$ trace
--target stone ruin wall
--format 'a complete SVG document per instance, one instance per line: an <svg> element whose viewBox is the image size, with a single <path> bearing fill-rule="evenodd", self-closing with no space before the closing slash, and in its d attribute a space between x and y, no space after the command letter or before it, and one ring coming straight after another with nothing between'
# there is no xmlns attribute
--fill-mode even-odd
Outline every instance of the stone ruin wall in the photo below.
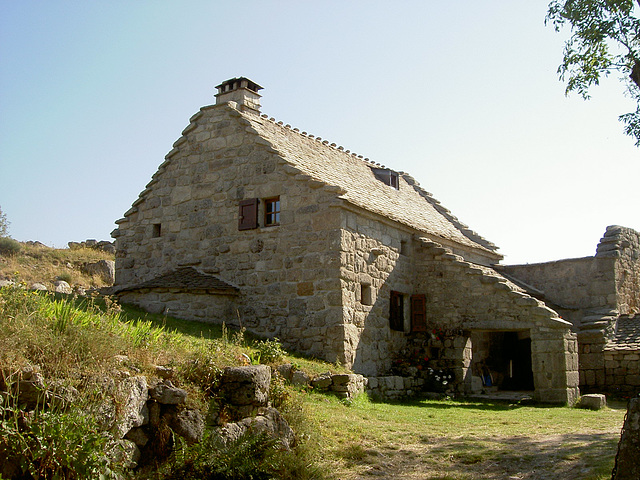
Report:
<svg viewBox="0 0 640 480"><path fill-rule="evenodd" d="M278 336L285 346L333 361L341 354L343 341L341 329L342 305L339 276L339 209L334 207L335 192L320 182L313 183L290 167L283 165L276 152L254 135L235 110L226 105L203 108L191 121L144 192L113 233L117 243L117 285L134 284L154 277L176 267L188 265L214 275L240 288L242 294L236 298L238 309L228 319L212 315L217 300L205 300L203 296L166 292L149 297L158 311L164 301L169 311L184 317L227 322L265 336ZM279 196L281 203L280 226L238 231L238 201L249 198L265 198ZM154 224L161 224L161 236L153 237Z"/></svg>
<svg viewBox="0 0 640 480"><path fill-rule="evenodd" d="M578 333L580 365L580 385L584 392L597 391L625 392L636 389L638 366L633 358L634 352L614 352L605 348L613 335L617 315L637 313L640 309L640 233L628 228L617 226L609 226L599 244L595 257L571 259L539 264L508 266L502 267L505 272L542 291L548 300L560 306L559 310L565 318L571 321Z"/></svg>
<svg viewBox="0 0 640 480"><path fill-rule="evenodd" d="M170 316L187 320L192 320L204 322L211 322L214 318L217 323L224 323L228 325L236 325L238 321L238 310L237 297L233 295L204 292L206 291L187 293L174 289L159 290L127 291L119 294L119 300L123 303L136 305L150 313Z"/></svg>
<svg viewBox="0 0 640 480"><path fill-rule="evenodd" d="M640 232L624 227L615 226L608 228L598 247L596 257L602 257L610 255L617 260L615 264L615 272L617 303L617 309L621 315L640 313Z"/></svg>
<svg viewBox="0 0 640 480"><path fill-rule="evenodd" d="M416 258L414 269L417 279L416 288L425 292L427 296L427 321L429 325L453 333L445 341L442 357L455 365L455 375L458 382L463 381L458 388L468 393L471 386L474 365L471 331L494 330L527 332L531 339L532 361L536 399L546 401L572 404L578 397L578 361L576 336L570 332L569 326L555 321L556 313L528 295L515 290L514 286L491 269L469 263L434 242L424 241Z"/></svg>
<svg viewBox="0 0 640 480"><path fill-rule="evenodd" d="M547 300L568 311L567 314L577 327L580 323L580 319L586 310L617 310L619 314L627 314L640 313L640 233L628 228L617 226L609 226L598 245L596 256L534 264L501 266L501 271L522 281L541 291ZM570 314L572 310L578 310L574 315Z"/></svg>
<svg viewBox="0 0 640 480"><path fill-rule="evenodd" d="M616 301L616 293L614 267L615 259L609 258L583 257L585 258L568 259L545 263L500 266L500 271L521 281L542 292L545 300L549 301L561 308L566 319L578 326L584 310L593 309L615 309Z"/></svg>

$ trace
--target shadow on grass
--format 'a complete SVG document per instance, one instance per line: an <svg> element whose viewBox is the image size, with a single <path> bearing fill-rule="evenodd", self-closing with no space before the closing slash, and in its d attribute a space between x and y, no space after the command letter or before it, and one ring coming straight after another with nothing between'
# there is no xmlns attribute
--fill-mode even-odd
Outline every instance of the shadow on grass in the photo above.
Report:
<svg viewBox="0 0 640 480"><path fill-rule="evenodd" d="M601 480L610 478L619 439L613 434L603 434L570 433L546 436L507 436L462 438L422 436L418 445L407 445L395 451L367 448L357 444L347 444L338 453L352 469L368 469L367 474L383 478L434 480L480 480L499 479L544 480L560 478L564 480Z"/></svg>
<svg viewBox="0 0 640 480"><path fill-rule="evenodd" d="M419 398L414 399L398 400L386 400L372 399L371 403L380 403L403 406L422 407L426 407L434 409L452 409L450 408L489 411L503 411L512 410L525 407L532 408L542 408L546 409L555 408L565 408L563 405L538 403L530 400L527 401L513 402L498 400L485 400L481 401L462 398L458 399L450 399L436 400Z"/></svg>
<svg viewBox="0 0 640 480"><path fill-rule="evenodd" d="M450 462L450 469L463 473L472 474L474 478L516 478L523 479L562 478L566 480L583 480L604 478L611 474L619 440L618 435L601 433L592 434L580 433L571 433L550 436L532 437L526 435L505 437L462 439L450 439L433 445L434 439L425 436L421 439L425 444L430 445L429 454L440 460Z"/></svg>

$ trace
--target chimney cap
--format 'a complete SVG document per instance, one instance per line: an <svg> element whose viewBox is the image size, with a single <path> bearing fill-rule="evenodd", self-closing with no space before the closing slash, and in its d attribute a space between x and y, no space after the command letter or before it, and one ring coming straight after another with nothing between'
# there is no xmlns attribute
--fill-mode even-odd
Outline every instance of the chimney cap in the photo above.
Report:
<svg viewBox="0 0 640 480"><path fill-rule="evenodd" d="M230 79L223 82L219 85L214 88L218 88L218 95L241 88L246 88L256 93L264 88L259 85L246 77L239 77Z"/></svg>

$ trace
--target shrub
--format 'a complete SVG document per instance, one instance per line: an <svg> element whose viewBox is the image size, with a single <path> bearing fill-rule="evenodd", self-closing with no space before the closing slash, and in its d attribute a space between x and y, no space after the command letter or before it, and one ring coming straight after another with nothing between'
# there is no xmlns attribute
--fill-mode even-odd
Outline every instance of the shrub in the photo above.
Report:
<svg viewBox="0 0 640 480"><path fill-rule="evenodd" d="M21 244L17 241L8 237L0 237L0 255L9 257L16 255L20 252L22 248Z"/></svg>
<svg viewBox="0 0 640 480"><path fill-rule="evenodd" d="M72 284L73 282L73 278L70 272L64 272L56 276L57 280L65 281L69 284Z"/></svg>
<svg viewBox="0 0 640 480"><path fill-rule="evenodd" d="M283 348L278 338L274 338L271 340L265 340L256 342L253 346L257 351L259 355L258 357L261 362L266 363L271 363L279 360L284 357L287 353Z"/></svg>

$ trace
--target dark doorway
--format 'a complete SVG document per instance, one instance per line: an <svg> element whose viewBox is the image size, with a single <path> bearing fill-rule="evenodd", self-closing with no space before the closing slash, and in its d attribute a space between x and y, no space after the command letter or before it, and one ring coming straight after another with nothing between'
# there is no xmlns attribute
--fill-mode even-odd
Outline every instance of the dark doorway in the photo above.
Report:
<svg viewBox="0 0 640 480"><path fill-rule="evenodd" d="M529 391L534 389L531 354L531 341L528 331L475 331L472 335L474 374L483 376L483 387L491 386L503 390L525 390Z"/></svg>

